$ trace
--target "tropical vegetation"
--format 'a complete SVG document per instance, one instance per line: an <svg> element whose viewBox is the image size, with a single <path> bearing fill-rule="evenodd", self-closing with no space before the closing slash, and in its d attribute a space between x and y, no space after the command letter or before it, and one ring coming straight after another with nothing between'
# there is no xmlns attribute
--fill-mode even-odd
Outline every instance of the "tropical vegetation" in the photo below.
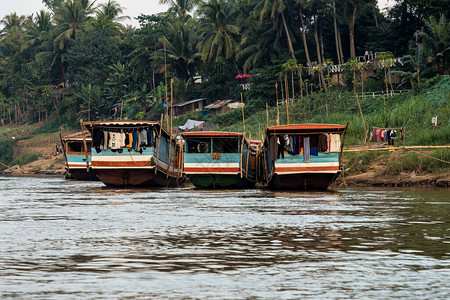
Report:
<svg viewBox="0 0 450 300"><path fill-rule="evenodd" d="M127 18L117 0L99 2L88 0L43 0L48 9L24 17L13 12L0 20L0 117L3 124L22 124L52 120L53 129L61 125L75 126L79 120L116 119L141 119L160 120L173 96L173 103L204 97L210 102L223 99L245 99L248 114L265 114L267 104L273 111L279 98L283 105L288 98L292 103L292 120L302 120L302 113L314 111L324 106L357 107L355 127L365 127L364 113L370 105L363 92L382 91L389 96L399 89L411 90L414 95L422 93L430 86L430 82L437 82L450 71L450 24L446 17L450 15L448 1L396 0L394 7L381 13L375 0L159 0L170 7L167 12L156 15L139 15L139 28L123 25ZM367 64L367 50L377 55L373 63ZM340 103L325 102L335 97L348 98ZM248 80L236 79L237 74L252 74ZM332 74L338 68L341 75L336 82ZM242 83L251 83L251 89L243 91Z"/></svg>

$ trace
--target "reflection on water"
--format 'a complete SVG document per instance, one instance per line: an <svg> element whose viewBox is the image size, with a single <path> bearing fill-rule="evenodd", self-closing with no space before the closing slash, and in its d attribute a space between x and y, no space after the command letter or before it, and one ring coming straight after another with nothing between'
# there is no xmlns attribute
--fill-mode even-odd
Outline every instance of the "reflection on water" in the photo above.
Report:
<svg viewBox="0 0 450 300"><path fill-rule="evenodd" d="M62 296L90 298L283 298L445 298L449 295L450 259L449 209L450 197L447 190L397 190L363 189L322 192L275 192L262 190L204 191L190 188L174 189L113 189L104 187L101 183L67 181L57 178L34 178L0 177L0 293L2 297L58 299Z"/></svg>

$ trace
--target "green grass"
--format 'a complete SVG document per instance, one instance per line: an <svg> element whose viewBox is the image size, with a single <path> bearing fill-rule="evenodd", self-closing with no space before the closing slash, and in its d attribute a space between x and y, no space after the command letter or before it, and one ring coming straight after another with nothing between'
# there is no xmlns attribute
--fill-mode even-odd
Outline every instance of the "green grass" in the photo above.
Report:
<svg viewBox="0 0 450 300"><path fill-rule="evenodd" d="M6 140L4 141L0 141L0 160L3 164L11 166L10 164L13 158L14 148L16 142ZM2 170L6 169L5 165L0 164L0 170Z"/></svg>
<svg viewBox="0 0 450 300"><path fill-rule="evenodd" d="M402 159L398 160L391 160L385 172L390 175L397 175L403 172L416 172L420 174L424 174L438 172L446 172L450 171L450 150L446 149L441 149L434 151L413 151L406 153Z"/></svg>
<svg viewBox="0 0 450 300"><path fill-rule="evenodd" d="M385 99L378 97L368 97L360 101L367 130L371 127L406 128L406 145L450 145L450 94L438 90L450 85L450 76L445 76L434 86L430 87L421 94L417 95L411 92L393 96ZM288 107L290 124L299 123L327 123L344 125L349 121L348 133L346 139L346 144L360 144L364 142L365 136L365 127L362 121L357 102L353 98L352 94L347 92L339 93L329 93L311 94L298 100ZM246 132L258 137L260 129L267 125L265 103L259 99L256 104L249 99L245 108L245 114ZM206 118L206 122L219 124L217 130L243 132L242 115L240 109L235 110L218 116L214 118ZM276 125L277 113L277 107L270 107L268 111L269 119L269 126ZM285 105L279 107L280 124L287 124L287 109ZM433 116L438 116L438 130L433 131L431 120Z"/></svg>

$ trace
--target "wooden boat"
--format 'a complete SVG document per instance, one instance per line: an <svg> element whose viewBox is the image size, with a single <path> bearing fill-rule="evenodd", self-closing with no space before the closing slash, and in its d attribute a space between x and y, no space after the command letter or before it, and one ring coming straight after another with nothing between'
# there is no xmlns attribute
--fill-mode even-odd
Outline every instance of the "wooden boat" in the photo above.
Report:
<svg viewBox="0 0 450 300"><path fill-rule="evenodd" d="M125 121L108 121L82 122L83 126L88 129L92 137L92 150L90 166L102 182L109 186L129 186L160 187L179 186L183 180L181 169L181 149L169 135L159 122L151 121Z"/></svg>
<svg viewBox="0 0 450 300"><path fill-rule="evenodd" d="M251 188L255 186L256 180L256 152L255 147L251 147L250 142L246 139L242 133L219 132L186 132L181 134L185 142L183 159L184 165L184 173L196 187L201 188L213 189L238 188Z"/></svg>
<svg viewBox="0 0 450 300"><path fill-rule="evenodd" d="M270 188L275 189L327 189L330 184L336 180L340 173L340 154L342 145L340 139L342 134L345 134L347 126L327 124L296 124L294 125L287 125L270 127L266 129L266 139L264 145L264 152L263 156L264 162L263 178Z"/></svg>
<svg viewBox="0 0 450 300"><path fill-rule="evenodd" d="M89 180L87 181L99 180L96 175L92 172L87 172L87 167L90 163L91 157L91 148L92 140L90 135L86 136L87 154L84 144L82 133L81 132L70 135L64 137L61 140L65 158L65 166L67 177L72 179L79 180ZM88 160L88 163L85 161Z"/></svg>

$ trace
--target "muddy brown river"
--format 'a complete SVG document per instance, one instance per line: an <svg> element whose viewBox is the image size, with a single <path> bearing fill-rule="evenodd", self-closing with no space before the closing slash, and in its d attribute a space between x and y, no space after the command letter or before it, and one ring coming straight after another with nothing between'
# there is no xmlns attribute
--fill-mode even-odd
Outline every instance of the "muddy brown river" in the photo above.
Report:
<svg viewBox="0 0 450 300"><path fill-rule="evenodd" d="M80 182L48 177L4 177L0 178L0 299L326 299L448 299L450 295L450 194L448 190L392 189L350 189L325 192L276 192L265 190L202 191L191 187L175 189L114 189L105 187L101 182Z"/></svg>

